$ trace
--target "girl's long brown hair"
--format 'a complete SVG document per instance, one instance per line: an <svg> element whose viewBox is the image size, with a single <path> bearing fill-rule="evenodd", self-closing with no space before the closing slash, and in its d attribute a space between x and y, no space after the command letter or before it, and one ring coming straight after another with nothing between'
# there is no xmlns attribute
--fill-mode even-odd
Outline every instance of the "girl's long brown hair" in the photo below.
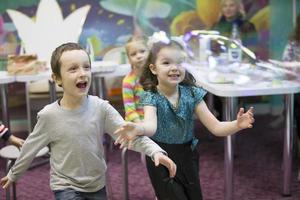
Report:
<svg viewBox="0 0 300 200"><path fill-rule="evenodd" d="M149 68L150 64L155 64L155 62L157 58L158 53L164 48L176 48L181 51L184 51L183 47L177 42L176 41L172 41L168 44L161 42L154 43L151 49L147 60L144 69L140 78L140 82L143 87L144 91L150 91L155 92L157 91L156 86L158 85L158 81L156 75L153 74ZM187 70L184 79L179 85L195 86L196 81L194 77Z"/></svg>

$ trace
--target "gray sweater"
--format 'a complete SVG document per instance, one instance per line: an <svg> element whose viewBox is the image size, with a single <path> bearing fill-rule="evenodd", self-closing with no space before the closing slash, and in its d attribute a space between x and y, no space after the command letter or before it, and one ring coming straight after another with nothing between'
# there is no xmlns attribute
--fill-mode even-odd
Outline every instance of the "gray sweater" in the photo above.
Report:
<svg viewBox="0 0 300 200"><path fill-rule="evenodd" d="M20 156L7 175L10 180L15 181L26 171L38 151L49 144L51 150L50 163L50 186L52 190L60 190L68 188L83 192L93 192L97 191L105 186L105 174L107 166L104 159L103 138L103 133L108 133L114 138L116 137L112 133L124 123L123 119L117 111L106 101L94 96L88 96L80 108L73 110L66 110L61 107L57 101L44 107L38 114L38 121L34 128L33 132L27 138L21 150ZM155 152L164 152L160 147L147 137L143 136L136 139L133 146L133 150L144 153L149 156L153 156Z"/></svg>

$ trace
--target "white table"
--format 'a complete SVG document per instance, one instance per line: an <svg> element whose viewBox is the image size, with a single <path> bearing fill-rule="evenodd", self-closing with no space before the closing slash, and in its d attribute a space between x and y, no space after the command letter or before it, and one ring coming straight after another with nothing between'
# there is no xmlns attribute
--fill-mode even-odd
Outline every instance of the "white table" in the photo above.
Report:
<svg viewBox="0 0 300 200"><path fill-rule="evenodd" d="M0 71L0 84L1 100L2 116L2 120L5 126L9 128L10 130L9 115L8 109L7 92L7 85L8 83L12 83L15 81L15 77L13 76L8 75L7 71Z"/></svg>
<svg viewBox="0 0 300 200"><path fill-rule="evenodd" d="M283 178L283 195L287 196L291 195L291 173L292 159L293 137L293 128L294 94L300 92L300 81L293 81L283 80L279 83L273 82L270 80L265 81L258 78L251 80L246 84L241 85L227 84L218 84L209 82L207 77L209 72L208 68L199 67L193 72L198 84L211 93L225 98L224 109L225 107L225 117L227 121L233 120L236 115L235 107L236 107L235 103L238 97L283 94L285 97L286 116L284 140L283 169L284 167ZM225 200L233 200L233 157L232 136L227 136L225 139L225 156Z"/></svg>

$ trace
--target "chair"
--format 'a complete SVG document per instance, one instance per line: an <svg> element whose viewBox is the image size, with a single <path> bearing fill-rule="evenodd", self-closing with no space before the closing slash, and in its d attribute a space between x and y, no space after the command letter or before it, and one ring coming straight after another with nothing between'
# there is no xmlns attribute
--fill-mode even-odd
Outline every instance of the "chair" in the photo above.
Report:
<svg viewBox="0 0 300 200"><path fill-rule="evenodd" d="M127 54L126 56L125 48L123 47L116 47L106 52L103 57L103 61L113 61L118 63L119 64L123 64L128 63ZM116 96L120 96L122 93L122 81L123 77L114 77L116 78L105 79L104 83L105 85L106 90L109 97L113 98Z"/></svg>
<svg viewBox="0 0 300 200"><path fill-rule="evenodd" d="M5 172L8 173L10 169L13 165L20 154L20 150L15 146L13 145L9 145L7 146L6 146L1 149L0 150L0 157L1 157L7 160ZM37 157L45 156L49 152L49 148L47 147L45 147L39 151L36 156ZM12 184L13 198L13 200L15 200L17 199L16 192L16 184L14 181ZM6 189L6 200L10 200L10 187Z"/></svg>

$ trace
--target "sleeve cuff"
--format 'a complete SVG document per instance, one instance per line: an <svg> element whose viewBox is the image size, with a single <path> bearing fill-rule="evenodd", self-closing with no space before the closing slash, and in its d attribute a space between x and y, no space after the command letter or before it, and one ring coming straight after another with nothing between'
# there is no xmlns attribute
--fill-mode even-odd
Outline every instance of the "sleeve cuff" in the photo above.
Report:
<svg viewBox="0 0 300 200"><path fill-rule="evenodd" d="M163 151L156 151L152 153L151 158L154 163L154 155L157 153L161 153L165 155L166 156L168 156L167 152Z"/></svg>
<svg viewBox="0 0 300 200"><path fill-rule="evenodd" d="M10 181L14 182L18 179L17 178L14 174L13 176L11 169L8 174L7 175L7 176Z"/></svg>

